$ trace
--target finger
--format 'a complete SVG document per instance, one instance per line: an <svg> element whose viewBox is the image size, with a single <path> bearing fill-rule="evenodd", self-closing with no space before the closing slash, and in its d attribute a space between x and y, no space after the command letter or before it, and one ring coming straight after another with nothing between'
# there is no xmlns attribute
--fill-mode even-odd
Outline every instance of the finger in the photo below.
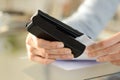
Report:
<svg viewBox="0 0 120 80"><path fill-rule="evenodd" d="M28 58L32 58L30 57L34 55L33 54L34 48L28 45L26 45L27 50Z"/></svg>
<svg viewBox="0 0 120 80"><path fill-rule="evenodd" d="M46 53L44 48L41 48L37 49L32 47L28 45L27 46L28 57L32 57L30 56L33 55L40 56L44 58L48 56L48 54Z"/></svg>
<svg viewBox="0 0 120 80"><path fill-rule="evenodd" d="M33 35L29 33L27 36L26 41L26 46L32 46L33 47L34 46L32 36Z"/></svg>
<svg viewBox="0 0 120 80"><path fill-rule="evenodd" d="M54 41L49 41L35 37L35 36L29 33L26 39L26 44L35 48L42 48L51 49L60 48L64 47L64 44L62 42Z"/></svg>
<svg viewBox="0 0 120 80"><path fill-rule="evenodd" d="M120 59L120 51L117 52L117 53L105 55L105 56L98 57L97 60L99 62L108 62Z"/></svg>
<svg viewBox="0 0 120 80"><path fill-rule="evenodd" d="M89 51L93 51L103 49L107 47L111 46L119 42L120 40L120 32L111 37L107 39L94 44L89 46L87 49Z"/></svg>
<svg viewBox="0 0 120 80"><path fill-rule="evenodd" d="M67 48L62 48L58 49L54 49L46 50L46 53L51 54L57 54L55 55L60 54L71 54L72 53L71 49Z"/></svg>
<svg viewBox="0 0 120 80"><path fill-rule="evenodd" d="M53 59L60 60L58 59L63 60L69 60L74 58L72 54L56 54L58 55L54 54L49 54L47 58L49 59Z"/></svg>
<svg viewBox="0 0 120 80"><path fill-rule="evenodd" d="M51 59L47 59L46 57L46 59L39 55L36 55L35 53L36 49L28 45L27 46L28 54L28 58L33 61L44 64L48 64L54 62L56 60ZM37 49L37 51L38 51L38 50Z"/></svg>
<svg viewBox="0 0 120 80"><path fill-rule="evenodd" d="M35 40L34 38L34 44L36 45L33 45L37 48L39 48L52 49L60 48L64 47L64 44L62 42L52 41L54 42L50 41L49 41L41 39L36 38Z"/></svg>
<svg viewBox="0 0 120 80"><path fill-rule="evenodd" d="M32 53L36 55L40 56L44 58L51 59L72 59L73 57L73 56L70 49L65 48L63 49L48 50L43 49L39 50L41 49L37 50L39 49L33 51ZM67 54L66 52L67 50Z"/></svg>
<svg viewBox="0 0 120 80"><path fill-rule="evenodd" d="M114 65L120 66L120 60L114 60L116 61L112 61L110 62Z"/></svg>
<svg viewBox="0 0 120 80"><path fill-rule="evenodd" d="M99 50L88 52L88 55L91 57L101 56L104 55L114 53L117 51L119 52L120 50L120 43L116 43L118 44L115 44L106 48Z"/></svg>
<svg viewBox="0 0 120 80"><path fill-rule="evenodd" d="M49 64L55 61L56 60L51 59L43 58L39 56L35 56L30 60L43 64Z"/></svg>
<svg viewBox="0 0 120 80"><path fill-rule="evenodd" d="M39 48L41 49L35 49L32 51L30 52L33 54L37 56L39 56L45 58L49 58L50 60L49 56L49 52L48 54L44 48Z"/></svg>

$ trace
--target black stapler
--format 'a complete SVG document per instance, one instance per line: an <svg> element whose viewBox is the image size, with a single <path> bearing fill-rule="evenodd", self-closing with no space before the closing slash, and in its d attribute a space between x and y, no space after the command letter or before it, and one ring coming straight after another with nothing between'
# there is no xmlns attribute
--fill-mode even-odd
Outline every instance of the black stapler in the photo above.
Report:
<svg viewBox="0 0 120 80"><path fill-rule="evenodd" d="M26 29L27 27L28 32L32 33L34 35L39 38L42 38L46 40L53 41L60 41L64 43L65 47L67 47L71 49L73 54L75 58L81 55L85 49L86 46L80 42L74 39L83 35L83 33L79 32L76 30L75 30L69 26L58 20L39 10L38 10L37 14L33 16L31 22L27 24Z"/></svg>

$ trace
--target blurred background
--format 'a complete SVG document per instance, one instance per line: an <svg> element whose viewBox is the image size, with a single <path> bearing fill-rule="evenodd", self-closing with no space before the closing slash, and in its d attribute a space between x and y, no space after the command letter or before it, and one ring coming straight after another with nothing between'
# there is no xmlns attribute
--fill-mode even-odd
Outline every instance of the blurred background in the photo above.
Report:
<svg viewBox="0 0 120 80"><path fill-rule="evenodd" d="M25 26L26 24L29 20L32 15L39 9L60 20L61 20L69 16L75 11L77 10L78 6L84 2L84 0L0 0L0 80L63 80L81 80L79 76L79 71L77 71L77 70L67 76L68 72L62 70L53 66L48 65L48 66L37 64L26 59L28 57L23 57L28 55L27 54L25 44L25 40L27 33L26 29L25 31ZM120 7L118 7L118 9L115 15L112 20L108 23L107 28L101 33L97 39L97 40L101 40L109 37L120 30ZM93 80L104 80L108 78L104 76ZM30 67L31 71L28 70Z"/></svg>

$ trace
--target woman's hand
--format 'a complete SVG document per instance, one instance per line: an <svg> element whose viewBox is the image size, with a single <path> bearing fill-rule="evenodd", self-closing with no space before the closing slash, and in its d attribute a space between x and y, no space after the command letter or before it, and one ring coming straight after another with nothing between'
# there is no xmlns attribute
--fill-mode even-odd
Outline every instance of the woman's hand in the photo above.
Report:
<svg viewBox="0 0 120 80"><path fill-rule="evenodd" d="M44 64L48 64L53 62L57 59L61 59L65 60L68 59L72 59L73 57L72 53L71 53L72 51L68 48L64 48L64 44L61 42L53 41L49 41L41 39L36 38L36 37L31 34L28 34L27 38L26 39L26 45L28 53L28 56L30 60Z"/></svg>
<svg viewBox="0 0 120 80"><path fill-rule="evenodd" d="M88 54L89 57L97 57L97 61L100 62L111 62L111 63L116 65L120 65L120 32L116 34L110 38L107 39L99 42L95 44L89 46L86 50Z"/></svg>

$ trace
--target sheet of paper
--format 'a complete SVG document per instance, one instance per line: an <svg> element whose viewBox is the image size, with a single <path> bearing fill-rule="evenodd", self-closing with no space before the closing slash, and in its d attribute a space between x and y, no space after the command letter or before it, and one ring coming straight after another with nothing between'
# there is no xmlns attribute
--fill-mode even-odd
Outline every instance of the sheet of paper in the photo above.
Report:
<svg viewBox="0 0 120 80"><path fill-rule="evenodd" d="M96 62L95 58L87 58L89 57L85 54L87 53L83 53L80 57L76 58L75 58L72 60L58 60L52 64L54 65L65 70L73 70L83 68L85 68L97 65L98 64L100 63Z"/></svg>
<svg viewBox="0 0 120 80"><path fill-rule="evenodd" d="M80 56L79 57L72 59L74 60L58 60L52 64L63 69L68 70L72 70L82 68L93 66L99 63L97 62L96 61L94 57L94 59L92 58L88 58L87 54L85 52ZM82 36L78 37L77 36L76 40L82 43L86 46L88 46L94 43L95 42L90 39L85 35Z"/></svg>
<svg viewBox="0 0 120 80"><path fill-rule="evenodd" d="M52 64L54 65L65 70L73 70L77 69L90 67L95 65L100 64L94 60L58 60Z"/></svg>

